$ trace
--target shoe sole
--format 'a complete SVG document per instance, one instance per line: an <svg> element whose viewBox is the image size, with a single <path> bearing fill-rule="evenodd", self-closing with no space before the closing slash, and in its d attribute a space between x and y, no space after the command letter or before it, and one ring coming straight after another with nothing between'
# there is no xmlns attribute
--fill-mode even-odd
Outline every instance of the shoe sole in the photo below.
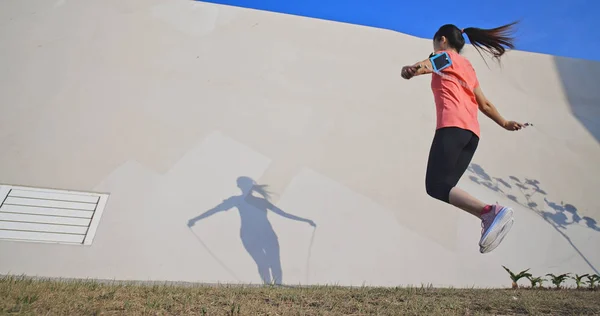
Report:
<svg viewBox="0 0 600 316"><path fill-rule="evenodd" d="M511 218L502 228L498 234L495 240L487 247L480 247L480 252L483 253L487 253L493 251L501 243L512 227L514 222L514 220L511 216Z"/></svg>
<svg viewBox="0 0 600 316"><path fill-rule="evenodd" d="M509 222L512 221L513 215L513 210L510 208L503 207L493 221L488 230L481 238L479 244L480 248L487 248L497 239L499 235L503 230L504 226Z"/></svg>

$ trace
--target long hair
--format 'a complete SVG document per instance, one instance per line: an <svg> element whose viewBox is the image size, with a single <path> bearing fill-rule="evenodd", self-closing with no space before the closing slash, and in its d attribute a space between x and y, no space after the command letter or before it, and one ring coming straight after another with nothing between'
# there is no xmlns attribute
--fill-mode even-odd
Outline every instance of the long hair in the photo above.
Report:
<svg viewBox="0 0 600 316"><path fill-rule="evenodd" d="M490 55L494 59L499 62L501 56L505 53L507 49L515 49L513 31L517 21L511 23L498 27L490 29L484 29L473 27L467 27L462 30L452 24L447 24L440 27L434 36L434 40L439 40L443 35L448 41L449 45L460 53L465 44L464 33L483 59L482 51Z"/></svg>
<svg viewBox="0 0 600 316"><path fill-rule="evenodd" d="M269 185L260 185L255 182L252 178L244 176L240 176L242 177L238 177L237 182L239 188L244 192L249 193L256 192L261 195L268 201L271 197L271 193L267 190L268 186Z"/></svg>
<svg viewBox="0 0 600 316"><path fill-rule="evenodd" d="M271 193L267 190L268 186L269 185L260 185L256 184L252 186L252 191L256 192L263 196L266 200L270 200L271 196Z"/></svg>

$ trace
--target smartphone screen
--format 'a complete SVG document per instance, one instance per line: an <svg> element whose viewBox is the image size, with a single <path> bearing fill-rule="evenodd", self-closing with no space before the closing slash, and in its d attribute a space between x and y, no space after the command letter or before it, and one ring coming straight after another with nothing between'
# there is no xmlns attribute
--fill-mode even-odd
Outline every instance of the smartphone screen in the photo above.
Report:
<svg viewBox="0 0 600 316"><path fill-rule="evenodd" d="M438 71L443 69L449 65L450 64L450 60L448 55L443 53L437 56L432 59L432 63L434 64L434 68L438 70Z"/></svg>

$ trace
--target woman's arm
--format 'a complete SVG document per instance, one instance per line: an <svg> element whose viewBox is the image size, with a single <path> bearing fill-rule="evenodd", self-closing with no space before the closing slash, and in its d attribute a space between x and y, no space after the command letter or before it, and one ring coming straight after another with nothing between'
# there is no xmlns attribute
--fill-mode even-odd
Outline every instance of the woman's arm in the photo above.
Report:
<svg viewBox="0 0 600 316"><path fill-rule="evenodd" d="M474 92L479 108L487 117L491 119L495 122L500 126L508 130L513 131L519 130L524 126L517 122L505 120L500 114L499 112L492 102L488 100L479 86L474 89Z"/></svg>
<svg viewBox="0 0 600 316"><path fill-rule="evenodd" d="M226 211L230 209L235 206L234 204L234 200L233 198L229 198L225 200L220 204L200 215L196 217L189 220L188 222L188 226L191 227L198 221L211 216L219 212Z"/></svg>
<svg viewBox="0 0 600 316"><path fill-rule="evenodd" d="M316 224L311 220L307 219L294 215L285 212L268 201L268 209L281 216L286 218L298 221L306 222L307 223L316 228Z"/></svg>
<svg viewBox="0 0 600 316"><path fill-rule="evenodd" d="M426 60L421 61L414 64L410 66L404 66L402 69L401 76L405 79L409 79L415 76L432 73L432 65L430 60L426 58Z"/></svg>

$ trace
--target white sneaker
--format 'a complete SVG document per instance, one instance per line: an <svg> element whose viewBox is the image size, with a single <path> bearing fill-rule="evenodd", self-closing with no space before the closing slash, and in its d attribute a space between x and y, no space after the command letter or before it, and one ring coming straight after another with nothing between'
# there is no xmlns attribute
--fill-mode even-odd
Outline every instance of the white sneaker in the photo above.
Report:
<svg viewBox="0 0 600 316"><path fill-rule="evenodd" d="M487 253L492 251L499 245L510 230L514 222L513 215L513 210L510 208L497 205L493 205L492 210L482 215L482 235L479 244L481 253Z"/></svg>

